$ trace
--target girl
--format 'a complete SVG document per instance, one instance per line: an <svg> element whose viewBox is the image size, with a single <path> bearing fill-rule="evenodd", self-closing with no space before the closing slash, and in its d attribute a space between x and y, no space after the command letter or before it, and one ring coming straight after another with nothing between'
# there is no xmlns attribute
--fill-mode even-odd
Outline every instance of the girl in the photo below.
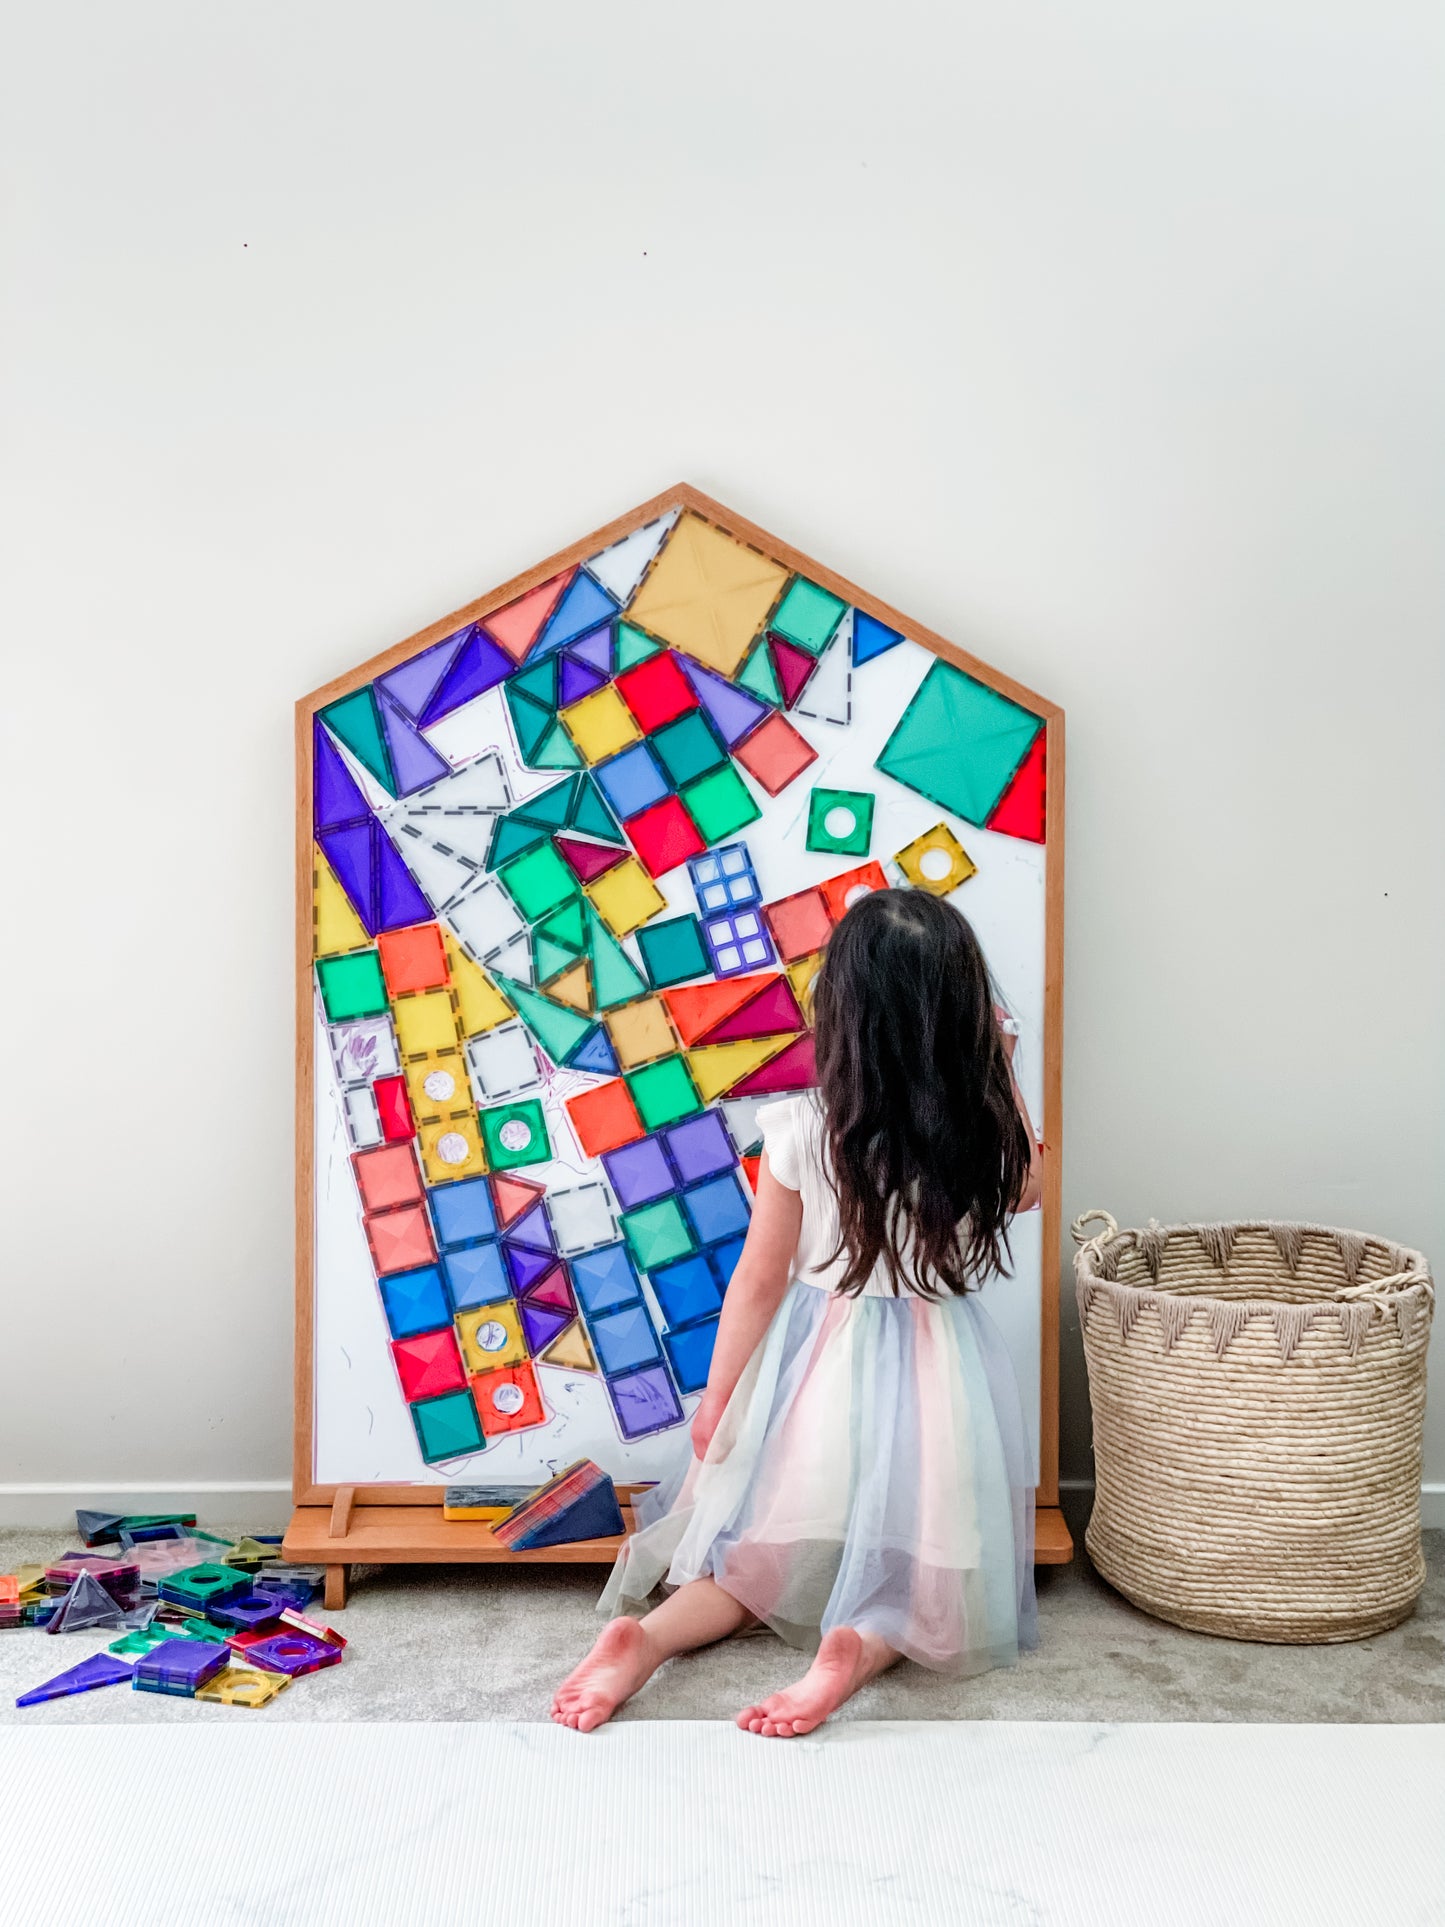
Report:
<svg viewBox="0 0 1445 1927"><path fill-rule="evenodd" d="M1011 1661L1034 1638L1033 1503L1017 1389L1003 1342L973 1294L1007 1264L1009 1219L1039 1201L1041 1160L993 1003L987 967L970 925L946 902L917 890L885 890L861 898L835 929L814 992L819 1089L760 1109L764 1150L750 1232L724 1301L709 1379L690 1432L695 1455L683 1473L646 1495L598 1609L615 1617L554 1697L552 1719L585 1732L599 1726L669 1657L720 1639L759 1619L814 1659L797 1684L736 1715L741 1727L770 1737L807 1734L901 1654L938 1671L964 1675ZM661 1581L676 1589L650 1613L646 1600Z"/></svg>

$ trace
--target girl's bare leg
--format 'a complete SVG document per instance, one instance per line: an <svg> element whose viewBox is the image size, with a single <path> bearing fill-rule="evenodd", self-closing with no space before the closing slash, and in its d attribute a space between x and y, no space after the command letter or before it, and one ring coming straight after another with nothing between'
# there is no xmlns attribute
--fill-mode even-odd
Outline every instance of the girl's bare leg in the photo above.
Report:
<svg viewBox="0 0 1445 1927"><path fill-rule="evenodd" d="M877 1635L858 1632L851 1628L836 1628L825 1635L807 1673L795 1685L737 1713L736 1724L751 1732L770 1737L795 1737L811 1732L869 1681L894 1663L900 1655Z"/></svg>
<svg viewBox="0 0 1445 1927"><path fill-rule="evenodd" d="M604 1723L626 1699L638 1690L665 1659L727 1637L751 1618L749 1612L709 1577L684 1584L659 1607L640 1620L620 1617L609 1622L582 1663L563 1682L553 1699L551 1719L585 1733Z"/></svg>

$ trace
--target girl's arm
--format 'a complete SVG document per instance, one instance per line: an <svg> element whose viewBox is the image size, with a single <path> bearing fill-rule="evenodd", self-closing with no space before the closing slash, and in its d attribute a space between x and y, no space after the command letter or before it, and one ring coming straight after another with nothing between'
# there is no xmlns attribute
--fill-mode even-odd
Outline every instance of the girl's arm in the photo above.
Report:
<svg viewBox="0 0 1445 1927"><path fill-rule="evenodd" d="M720 1417L746 1365L771 1322L787 1290L802 1220L802 1197L774 1178L765 1153L759 1171L757 1191L746 1241L723 1302L708 1381L690 1431L696 1457L704 1457Z"/></svg>

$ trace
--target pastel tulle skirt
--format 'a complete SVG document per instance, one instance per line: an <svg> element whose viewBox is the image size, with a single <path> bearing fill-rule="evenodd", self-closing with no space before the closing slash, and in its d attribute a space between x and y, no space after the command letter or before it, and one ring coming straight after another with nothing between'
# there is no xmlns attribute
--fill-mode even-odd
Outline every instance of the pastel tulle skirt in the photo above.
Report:
<svg viewBox="0 0 1445 1927"><path fill-rule="evenodd" d="M932 1302L916 1296L847 1298L795 1282L742 1376L702 1462L692 1459L638 1501L638 1528L620 1555L597 1610L607 1615L643 1612L653 1589L709 1575L789 1644L809 1651L835 1626L876 1633L900 1653L934 1670L962 1676L1009 1663L1036 1639L1033 1575L1033 1497L1016 1382L1003 1340L974 1296Z"/></svg>

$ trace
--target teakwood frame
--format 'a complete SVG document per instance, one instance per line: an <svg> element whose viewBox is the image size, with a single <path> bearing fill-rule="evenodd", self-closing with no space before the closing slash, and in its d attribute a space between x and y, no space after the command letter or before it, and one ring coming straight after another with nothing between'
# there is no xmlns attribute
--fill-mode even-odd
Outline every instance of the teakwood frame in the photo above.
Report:
<svg viewBox="0 0 1445 1927"><path fill-rule="evenodd" d="M611 1563L621 1539L602 1539L520 1554L499 1546L486 1524L443 1519L444 1486L323 1484L314 1477L314 1085L312 727L316 712L470 623L475 622L673 509L690 509L728 534L809 579L1044 719L1046 761L1044 1091L1042 1134L1045 1147L1041 1267L1040 1476L1037 1492L1036 1561L1045 1564L1066 1563L1073 1551L1058 1499L1058 1370L1064 850L1064 715L1062 709L685 483L668 490L301 699L296 706L296 1064L295 1160L296 1312L294 1391L293 1516L283 1544L286 1558L326 1567L325 1604L344 1606L352 1564L530 1561Z"/></svg>

